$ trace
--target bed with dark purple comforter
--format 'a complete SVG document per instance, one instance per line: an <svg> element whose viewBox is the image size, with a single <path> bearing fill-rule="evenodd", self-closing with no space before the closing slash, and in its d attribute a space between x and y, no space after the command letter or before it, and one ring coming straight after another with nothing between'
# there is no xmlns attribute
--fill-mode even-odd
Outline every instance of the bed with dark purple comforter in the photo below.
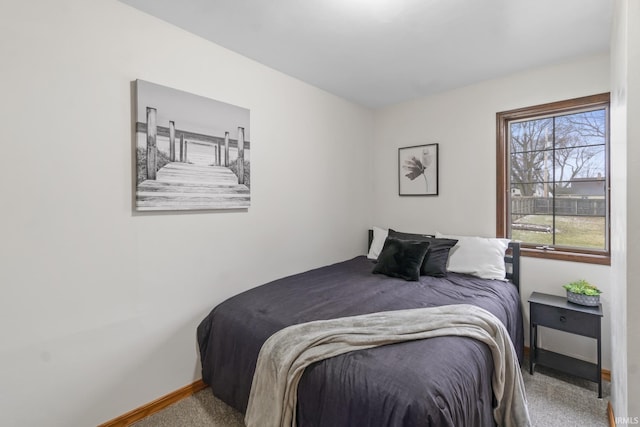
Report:
<svg viewBox="0 0 640 427"><path fill-rule="evenodd" d="M511 282L481 279L472 276L453 273L444 278L421 276L419 282L410 282L372 273L373 263L364 256L278 280L242 293L218 305L199 325L197 335L201 356L203 378L218 398L245 413L257 358L262 344L275 332L292 324L385 311L466 303L476 305L489 311L502 321L509 333L520 361L523 353L523 329L520 299L517 288ZM492 383L493 366L491 353L485 345L470 338L447 336L384 346L344 354L311 365L304 373L298 389L297 426L314 426L494 426Z"/></svg>

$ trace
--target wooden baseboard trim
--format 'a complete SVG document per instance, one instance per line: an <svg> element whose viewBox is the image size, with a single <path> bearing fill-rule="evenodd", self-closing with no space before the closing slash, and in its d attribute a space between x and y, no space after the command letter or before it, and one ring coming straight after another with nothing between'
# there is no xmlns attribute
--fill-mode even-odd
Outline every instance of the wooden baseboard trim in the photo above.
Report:
<svg viewBox="0 0 640 427"><path fill-rule="evenodd" d="M609 425L611 427L616 427L615 417L611 403L612 402L608 402L607 410Z"/></svg>
<svg viewBox="0 0 640 427"><path fill-rule="evenodd" d="M602 369L601 372L602 379L606 381L611 382L611 371L606 369ZM525 346L524 347L524 354L527 358L529 355L530 351L529 347Z"/></svg>
<svg viewBox="0 0 640 427"><path fill-rule="evenodd" d="M190 396L208 387L201 379L191 384L174 391L153 401L100 425L97 427L126 427L163 409L170 405Z"/></svg>

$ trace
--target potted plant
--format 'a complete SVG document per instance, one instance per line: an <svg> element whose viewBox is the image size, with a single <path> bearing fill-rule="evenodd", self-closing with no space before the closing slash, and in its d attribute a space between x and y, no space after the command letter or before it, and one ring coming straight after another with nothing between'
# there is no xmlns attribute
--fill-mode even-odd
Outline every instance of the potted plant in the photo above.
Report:
<svg viewBox="0 0 640 427"><path fill-rule="evenodd" d="M597 306L599 303L601 291L595 286L583 279L581 279L562 286L567 290L567 300L574 303L587 306Z"/></svg>

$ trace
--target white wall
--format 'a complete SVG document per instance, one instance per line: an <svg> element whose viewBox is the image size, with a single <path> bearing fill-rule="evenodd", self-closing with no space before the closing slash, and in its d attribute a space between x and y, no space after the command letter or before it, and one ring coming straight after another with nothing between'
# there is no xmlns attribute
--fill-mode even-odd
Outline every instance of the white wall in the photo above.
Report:
<svg viewBox="0 0 640 427"><path fill-rule="evenodd" d="M0 169L0 283L0 424L10 426L89 426L113 418L200 378L194 328L212 307L230 295L272 279L364 253L372 192L370 146L373 113L249 60L113 0L13 1L5 1L0 19L0 80L3 160ZM251 109L252 206L248 211L154 214L132 213L132 125L131 82L138 78Z"/></svg>
<svg viewBox="0 0 640 427"><path fill-rule="evenodd" d="M412 232L436 232L495 236L496 224L495 200L496 186L496 112L610 91L609 55L598 55L574 60L562 64L528 71L400 104L376 111L374 129L374 218L372 224ZM528 297L532 291L563 295L562 283L581 278L588 279L603 289L602 299L605 312L603 331L610 330L610 298L609 267L605 266L528 258L523 258L521 292L525 306L525 322L528 326ZM439 197L398 197L397 148L436 142L440 144ZM589 339L548 330L541 330L541 344L545 347L595 362L596 354L594 342ZM611 367L609 334L605 332L603 346L603 367Z"/></svg>
<svg viewBox="0 0 640 427"><path fill-rule="evenodd" d="M611 44L612 89L611 94L611 183L612 187L611 194L612 203L611 226L612 261L611 270L612 298L612 324L619 326L611 330L612 347L616 349L612 354L612 372L611 399L614 413L620 416L627 416L627 326L626 322L627 276L627 166L626 162L627 156L627 113L626 109L627 63L626 1L616 1Z"/></svg>
<svg viewBox="0 0 640 427"><path fill-rule="evenodd" d="M628 23L627 32L628 41L627 96L627 198L627 295L626 306L628 381L628 416L640 418L640 356L640 304L640 284L637 280L640 276L640 212L640 123L640 57L640 2L633 0L625 0L628 5L627 16Z"/></svg>
<svg viewBox="0 0 640 427"><path fill-rule="evenodd" d="M615 417L640 417L640 366L638 358L640 351L640 315L637 308L640 301L640 289L636 279L640 274L640 192L640 143L640 124L637 119L640 115L640 3L636 1L618 0L615 3L611 50L612 74L612 142L611 147L612 169L612 294L612 308L614 313L612 333L612 401Z"/></svg>

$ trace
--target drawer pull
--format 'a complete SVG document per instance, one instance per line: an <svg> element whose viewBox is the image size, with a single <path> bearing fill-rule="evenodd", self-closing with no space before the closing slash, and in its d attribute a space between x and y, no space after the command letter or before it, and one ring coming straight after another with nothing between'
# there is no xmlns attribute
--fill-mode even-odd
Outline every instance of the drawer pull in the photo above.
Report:
<svg viewBox="0 0 640 427"><path fill-rule="evenodd" d="M566 317L564 316L560 316L560 321L562 322L566 322Z"/></svg>

